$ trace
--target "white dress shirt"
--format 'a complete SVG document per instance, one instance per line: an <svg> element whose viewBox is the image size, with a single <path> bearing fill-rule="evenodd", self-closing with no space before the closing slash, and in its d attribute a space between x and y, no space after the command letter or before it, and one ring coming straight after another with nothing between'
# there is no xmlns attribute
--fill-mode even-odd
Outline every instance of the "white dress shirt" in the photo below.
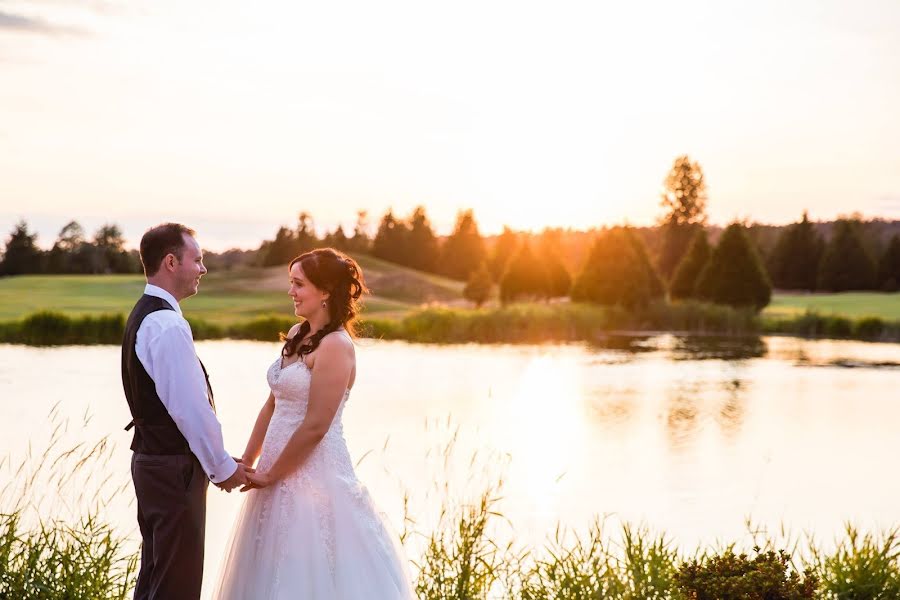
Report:
<svg viewBox="0 0 900 600"><path fill-rule="evenodd" d="M175 310L158 310L145 317L136 334L136 355L155 384L157 394L211 481L217 483L227 479L237 470L237 464L224 447L221 426L209 402L206 380L194 347L192 333L189 324L183 317L179 304L169 292L155 285L147 284L143 293L165 300Z"/></svg>

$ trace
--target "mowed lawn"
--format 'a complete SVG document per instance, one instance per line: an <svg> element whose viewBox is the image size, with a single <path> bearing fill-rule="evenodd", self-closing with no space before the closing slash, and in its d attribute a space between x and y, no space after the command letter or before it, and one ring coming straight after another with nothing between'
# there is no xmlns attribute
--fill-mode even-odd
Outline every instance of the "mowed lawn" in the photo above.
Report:
<svg viewBox="0 0 900 600"><path fill-rule="evenodd" d="M809 310L825 315L838 315L854 318L873 316L888 320L900 320L900 293L860 292L842 292L844 293L821 294L817 293L807 294L774 293L772 302L764 311L764 316L779 317L787 317L799 315Z"/></svg>
<svg viewBox="0 0 900 600"><path fill-rule="evenodd" d="M72 315L107 313L128 313L143 289L144 279L142 275L28 275L0 278L0 321L14 320L40 310L53 310ZM223 325L268 315L292 316L293 307L288 293L287 271L283 266L208 273L201 281L199 294L184 301L182 305L185 315ZM397 267L370 257L361 261L373 293L364 300L363 313L387 317L398 317L406 314L422 302L452 301L460 297L463 284L435 276Z"/></svg>

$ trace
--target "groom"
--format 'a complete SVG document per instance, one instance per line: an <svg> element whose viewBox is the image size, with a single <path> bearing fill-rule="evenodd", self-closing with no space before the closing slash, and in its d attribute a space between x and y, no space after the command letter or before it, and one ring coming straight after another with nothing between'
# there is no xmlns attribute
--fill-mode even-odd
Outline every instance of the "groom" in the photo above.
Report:
<svg viewBox="0 0 900 600"><path fill-rule="evenodd" d="M125 429L134 428L131 469L137 501L138 524L142 537L141 563L134 600L197 600L200 596L204 556L205 502L208 480L227 492L247 482L245 468L225 451L220 424L216 418L212 390L204 367L195 352L190 324L183 318L178 301L196 294L200 279L207 271L193 230L180 224L166 223L148 230L140 241L140 255L147 281L143 296L137 301L126 324L122 348L122 378L125 393L133 419Z"/></svg>

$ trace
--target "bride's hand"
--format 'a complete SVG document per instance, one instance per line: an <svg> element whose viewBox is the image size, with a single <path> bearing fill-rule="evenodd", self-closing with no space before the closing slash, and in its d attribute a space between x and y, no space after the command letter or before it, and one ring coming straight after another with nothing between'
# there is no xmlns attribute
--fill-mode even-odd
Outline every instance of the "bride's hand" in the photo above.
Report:
<svg viewBox="0 0 900 600"><path fill-rule="evenodd" d="M241 492L245 492L254 489L259 489L267 487L275 482L275 478L268 472L256 472L252 470L247 470L246 477L250 482L240 489Z"/></svg>

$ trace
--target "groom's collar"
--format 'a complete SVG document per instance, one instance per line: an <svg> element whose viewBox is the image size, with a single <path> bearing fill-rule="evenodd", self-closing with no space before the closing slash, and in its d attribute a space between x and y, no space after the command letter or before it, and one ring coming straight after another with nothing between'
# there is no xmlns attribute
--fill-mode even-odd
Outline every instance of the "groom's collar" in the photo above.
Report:
<svg viewBox="0 0 900 600"><path fill-rule="evenodd" d="M149 283L147 283L144 290L144 294L160 298L167 301L178 314L183 316L178 302L170 293L162 288Z"/></svg>

